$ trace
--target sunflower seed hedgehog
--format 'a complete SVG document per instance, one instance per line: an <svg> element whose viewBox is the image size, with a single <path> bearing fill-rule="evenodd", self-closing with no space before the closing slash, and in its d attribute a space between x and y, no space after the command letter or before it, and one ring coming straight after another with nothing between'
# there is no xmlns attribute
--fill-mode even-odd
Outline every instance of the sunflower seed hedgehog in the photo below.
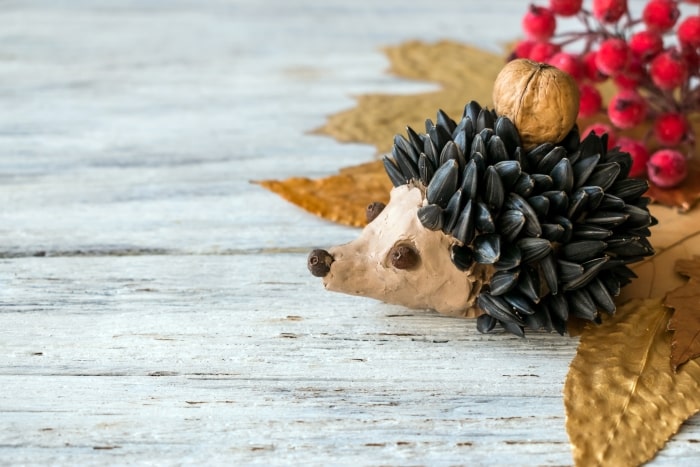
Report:
<svg viewBox="0 0 700 467"><path fill-rule="evenodd" d="M442 111L438 111L435 123L428 119L424 135L407 128L407 137L396 135L391 156L384 156L384 167L394 186L389 204L373 203L367 208L368 224L357 240L328 250L313 250L308 259L309 270L330 290L376 298L391 303L475 318L479 332L491 332L497 324L521 337L526 329L565 332L569 316L599 322L599 311L615 312L614 297L635 275L627 265L655 253L647 238L656 221L648 212L647 181L628 178L631 162L630 154L607 148L607 135L590 134L581 140L575 124L562 141L544 142L527 151L511 118L469 101L458 124Z"/></svg>

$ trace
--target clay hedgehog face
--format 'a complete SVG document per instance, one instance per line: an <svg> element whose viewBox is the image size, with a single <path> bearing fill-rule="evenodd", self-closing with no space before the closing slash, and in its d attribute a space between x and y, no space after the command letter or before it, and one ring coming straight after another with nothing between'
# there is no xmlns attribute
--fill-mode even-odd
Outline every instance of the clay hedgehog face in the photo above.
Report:
<svg viewBox="0 0 700 467"><path fill-rule="evenodd" d="M314 250L309 257L309 268L314 275L322 277L326 289L375 298L414 308L430 308L442 313L478 316L477 329L489 333L497 324L522 337L525 327L564 333L569 315L593 321L599 320L599 309L612 314L615 310L613 299L634 276L628 265L654 253L647 239L655 219L648 212L647 181L627 178L632 163L629 154L607 148L607 136L588 135L582 142L575 126L561 142L543 143L526 152L518 132L509 118L500 116L473 101L466 105L459 124L439 110L435 124L428 119L424 135L407 128L407 137L396 135L392 155L384 158L385 169L394 186L390 202L382 211L376 203L367 208L370 222L357 240L328 250Z"/></svg>

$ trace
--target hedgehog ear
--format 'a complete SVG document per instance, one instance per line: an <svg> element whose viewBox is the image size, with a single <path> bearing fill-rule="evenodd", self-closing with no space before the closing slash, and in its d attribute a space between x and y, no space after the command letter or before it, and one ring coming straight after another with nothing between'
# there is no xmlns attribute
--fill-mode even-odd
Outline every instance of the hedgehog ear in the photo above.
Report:
<svg viewBox="0 0 700 467"><path fill-rule="evenodd" d="M366 208L366 220L368 224L372 222L383 210L387 206L381 202L371 202Z"/></svg>

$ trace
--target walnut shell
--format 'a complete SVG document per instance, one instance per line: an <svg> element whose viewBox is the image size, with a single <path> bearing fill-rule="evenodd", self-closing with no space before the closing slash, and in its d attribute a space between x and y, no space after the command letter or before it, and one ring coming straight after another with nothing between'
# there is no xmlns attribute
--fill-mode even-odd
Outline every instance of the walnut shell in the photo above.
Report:
<svg viewBox="0 0 700 467"><path fill-rule="evenodd" d="M570 75L553 66L524 59L516 59L506 64L498 75L494 84L493 96L494 108L497 114L506 116L512 120L520 134L524 149L529 150L544 142L556 143L562 140L575 125L579 107L579 93L577 84Z"/></svg>

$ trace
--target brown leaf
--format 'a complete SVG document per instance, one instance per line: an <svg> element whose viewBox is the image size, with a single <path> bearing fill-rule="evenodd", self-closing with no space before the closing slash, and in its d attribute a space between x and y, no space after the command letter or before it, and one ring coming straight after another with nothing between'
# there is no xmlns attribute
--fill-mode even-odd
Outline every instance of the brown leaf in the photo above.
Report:
<svg viewBox="0 0 700 467"><path fill-rule="evenodd" d="M655 454L678 429L685 420L700 410L700 363L694 359L688 362L679 373L674 373L668 363L670 356L670 334L666 328L670 312L663 307L660 299L632 300L620 308L616 314L599 325L586 327L581 337L577 354L571 364L564 388L564 399L567 415L567 430L572 444L575 463L580 466L609 465L620 466L641 464L651 459Z"/></svg>
<svg viewBox="0 0 700 467"><path fill-rule="evenodd" d="M288 179L283 181L269 180L257 182L262 186L278 194L289 201L316 215L332 221L351 226L364 226L366 222L365 208L372 202L377 201L388 203L389 195L392 186L383 169L381 161L376 161L348 168L342 169L339 174L316 180L298 177Z"/></svg>
<svg viewBox="0 0 700 467"><path fill-rule="evenodd" d="M673 315L668 325L668 329L674 331L671 347L671 361L674 371L689 360L700 356L700 255L691 260L679 260L676 264L676 271L690 279L686 284L672 291L666 296L665 305L674 309Z"/></svg>
<svg viewBox="0 0 700 467"><path fill-rule="evenodd" d="M434 119L438 109L442 109L454 118L461 116L465 104L470 100L477 100L483 105L490 105L493 82L504 63L504 57L463 44L445 41L430 44L417 41L410 41L384 50L390 61L390 72L402 77L428 81L436 81L442 85L440 90L423 94L405 95L370 94L359 97L356 107L329 117L328 122L314 133L329 135L342 142L363 142L375 145L380 153L390 152L395 134L404 132L406 125L423 132L426 118Z"/></svg>

